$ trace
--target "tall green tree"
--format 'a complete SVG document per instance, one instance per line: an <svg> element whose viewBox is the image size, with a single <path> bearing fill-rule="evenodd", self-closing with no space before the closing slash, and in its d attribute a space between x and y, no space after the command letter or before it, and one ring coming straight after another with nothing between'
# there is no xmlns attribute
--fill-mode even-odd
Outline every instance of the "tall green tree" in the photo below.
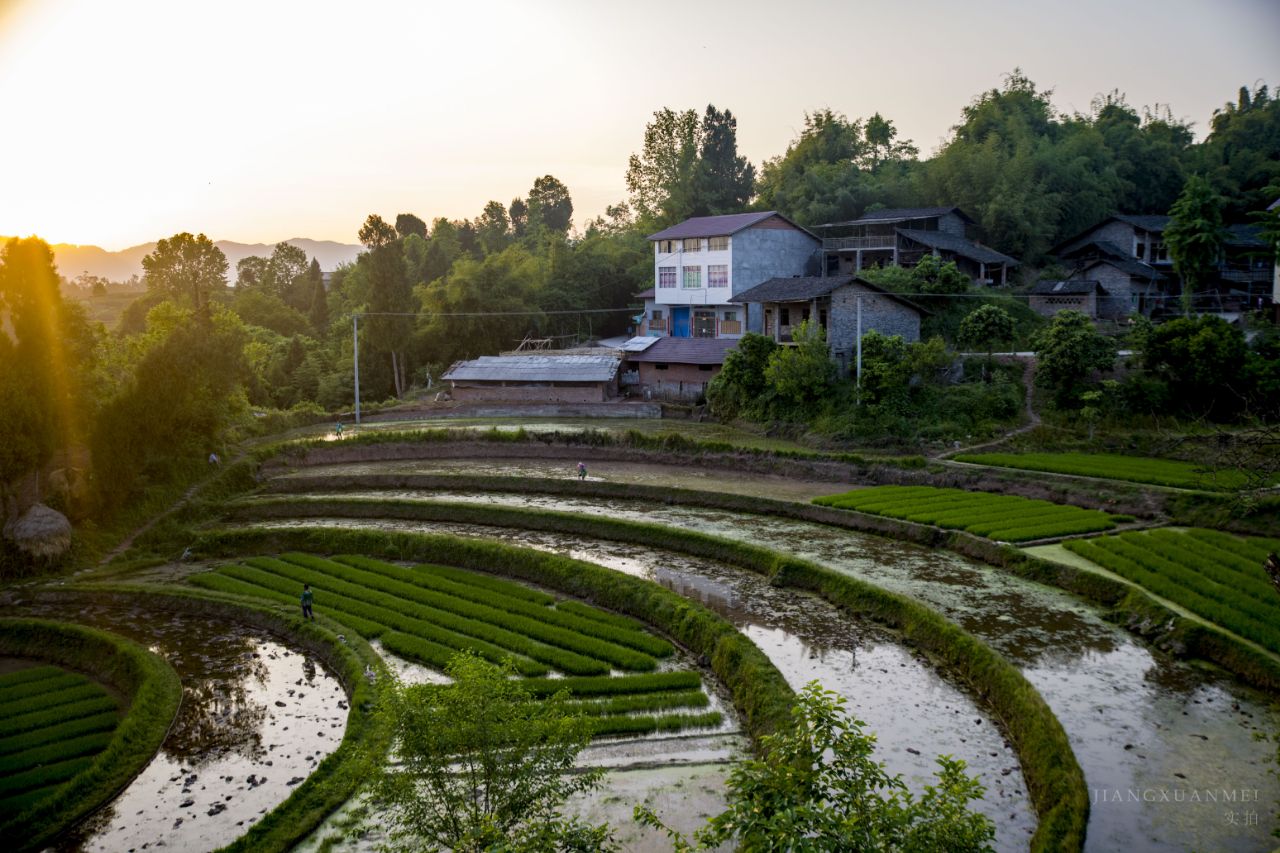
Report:
<svg viewBox="0 0 1280 853"><path fill-rule="evenodd" d="M190 305L198 311L204 309L212 295L223 292L227 285L228 263L224 254L204 234L194 235L184 232L167 239L161 239L154 250L143 258L144 278L148 290Z"/></svg>
<svg viewBox="0 0 1280 853"><path fill-rule="evenodd" d="M327 293L325 289L323 274L317 259L313 258L309 266L307 274L307 289L308 295L307 316L316 334L323 337L327 332L329 320L328 316Z"/></svg>
<svg viewBox="0 0 1280 853"><path fill-rule="evenodd" d="M1224 196L1226 216L1241 219L1249 212L1262 209L1275 200L1268 188L1280 183L1280 98L1273 96L1264 82L1251 89L1241 86L1236 98L1215 112L1210 123L1210 133L1194 153L1195 167L1209 178L1216 191Z"/></svg>
<svg viewBox="0 0 1280 853"><path fill-rule="evenodd" d="M987 355L983 378L990 379L992 364L992 354L996 345L1012 343L1014 335L1014 322L1011 316L1003 309L995 305L983 305L970 313L961 321L958 338L962 346L986 351Z"/></svg>
<svg viewBox="0 0 1280 853"><path fill-rule="evenodd" d="M396 396L402 396L408 387L407 351L413 334L414 322L410 315L416 311L402 249L394 229L377 215L370 215L359 231L359 238L368 249L358 257L357 264L367 284L367 318L364 337L371 350L390 359L391 375Z"/></svg>
<svg viewBox="0 0 1280 853"><path fill-rule="evenodd" d="M1221 253L1224 231L1221 197L1215 192L1207 179L1193 175L1187 181L1181 194L1169 212L1170 218L1163 236L1175 269L1182 282L1182 299L1184 314L1189 315L1192 308L1193 294L1208 282Z"/></svg>
<svg viewBox="0 0 1280 853"><path fill-rule="evenodd" d="M511 237L511 223L507 209L498 201L489 201L475 223L478 239L485 255L494 254L503 250L509 244Z"/></svg>
<svg viewBox="0 0 1280 853"><path fill-rule="evenodd" d="M415 235L425 238L427 234L427 225L421 218L411 213L401 213L396 216L394 227L398 236L402 238Z"/></svg>
<svg viewBox="0 0 1280 853"><path fill-rule="evenodd" d="M692 176L690 214L696 216L713 215L739 212L746 208L754 192L755 170L745 157L738 155L736 139L737 120L729 110L719 110L708 104L701 124L698 160Z"/></svg>
<svg viewBox="0 0 1280 853"><path fill-rule="evenodd" d="M800 413L825 397L837 379L837 365L831 360L824 329L815 323L804 321L792 329L793 346L779 348L771 353L764 372L764 379L780 399L792 405Z"/></svg>
<svg viewBox="0 0 1280 853"><path fill-rule="evenodd" d="M529 215L531 220L536 218L542 227L553 233L566 234L572 223L573 204L568 188L551 174L536 179L528 195Z"/></svg>
<svg viewBox="0 0 1280 853"><path fill-rule="evenodd" d="M699 155L699 122L696 110L677 111L664 108L654 113L654 120L647 124L641 153L630 155L626 176L626 184L630 198L630 204L646 227L659 227L675 223L689 216L692 208L691 197L692 185Z"/></svg>

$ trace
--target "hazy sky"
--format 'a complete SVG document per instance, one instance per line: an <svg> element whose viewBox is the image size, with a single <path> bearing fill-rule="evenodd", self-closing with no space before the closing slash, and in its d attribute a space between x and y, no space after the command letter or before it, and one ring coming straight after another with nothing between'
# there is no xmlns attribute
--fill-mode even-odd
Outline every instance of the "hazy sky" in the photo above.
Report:
<svg viewBox="0 0 1280 853"><path fill-rule="evenodd" d="M1118 87L1135 107L1160 101L1204 131L1211 113L1244 84L1280 84L1280 3L1276 0L1026 0L786 2L611 2L604 0L293 2L289 0L0 0L0 156L0 234L38 234L53 242L95 243L114 250L189 229L219 239L270 242L296 236L352 242L366 214L472 217L492 198L507 202L549 172L570 186L577 224L623 197L627 156L640 148L645 124L657 108L728 107L738 117L740 150L756 163L781 153L800 128L804 111L827 106L855 118L880 111L927 154L944 139L966 103L1018 65L1063 109L1087 111L1092 97Z"/></svg>

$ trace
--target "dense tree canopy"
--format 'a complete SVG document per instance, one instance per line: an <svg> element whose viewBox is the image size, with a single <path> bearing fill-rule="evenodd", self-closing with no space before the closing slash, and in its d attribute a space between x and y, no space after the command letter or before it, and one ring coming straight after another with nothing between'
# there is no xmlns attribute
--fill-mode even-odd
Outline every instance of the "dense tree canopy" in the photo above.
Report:
<svg viewBox="0 0 1280 853"><path fill-rule="evenodd" d="M168 298L178 299L199 310L207 304L211 296L221 293L227 286L228 263L224 254L203 234L195 236L184 232L159 241L155 250L143 258L144 280L149 289Z"/></svg>

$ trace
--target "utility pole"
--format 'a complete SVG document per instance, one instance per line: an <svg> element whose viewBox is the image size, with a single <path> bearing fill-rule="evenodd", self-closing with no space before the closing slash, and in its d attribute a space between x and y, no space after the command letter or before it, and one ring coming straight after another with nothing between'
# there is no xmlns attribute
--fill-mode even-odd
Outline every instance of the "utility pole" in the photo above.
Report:
<svg viewBox="0 0 1280 853"><path fill-rule="evenodd" d="M353 346L354 380L355 422L358 427L361 421L360 408L360 393L359 370L358 351L359 347L358 330L358 320L359 314L353 314Z"/></svg>
<svg viewBox="0 0 1280 853"><path fill-rule="evenodd" d="M862 313L863 299L862 295L856 295L856 387L860 392L860 386L862 367Z"/></svg>

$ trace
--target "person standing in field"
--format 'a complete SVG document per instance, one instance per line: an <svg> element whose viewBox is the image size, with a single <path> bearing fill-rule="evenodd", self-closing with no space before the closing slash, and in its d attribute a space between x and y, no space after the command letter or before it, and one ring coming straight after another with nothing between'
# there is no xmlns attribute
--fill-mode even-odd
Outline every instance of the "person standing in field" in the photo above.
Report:
<svg viewBox="0 0 1280 853"><path fill-rule="evenodd" d="M304 587L300 599L302 614L305 619L310 619L314 621L314 617L312 613L313 594L308 585L304 583Z"/></svg>
<svg viewBox="0 0 1280 853"><path fill-rule="evenodd" d="M584 462L579 462L577 466L577 473L579 480L585 480L587 474L587 470L586 466Z"/></svg>
<svg viewBox="0 0 1280 853"><path fill-rule="evenodd" d="M343 425L342 421L338 421L336 425L336 433L337 437L341 438L343 434Z"/></svg>

